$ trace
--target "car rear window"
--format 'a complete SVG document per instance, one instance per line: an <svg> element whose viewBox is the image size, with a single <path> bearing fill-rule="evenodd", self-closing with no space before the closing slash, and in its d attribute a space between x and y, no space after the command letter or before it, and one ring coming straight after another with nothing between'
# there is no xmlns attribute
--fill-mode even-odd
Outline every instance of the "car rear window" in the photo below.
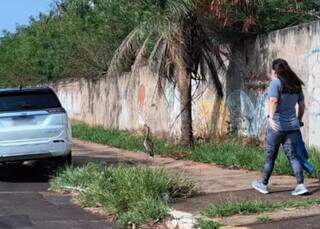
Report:
<svg viewBox="0 0 320 229"><path fill-rule="evenodd" d="M0 112L13 111L18 111L37 110L53 108L60 108L61 105L57 97L53 91L24 91L14 92L0 93Z"/></svg>

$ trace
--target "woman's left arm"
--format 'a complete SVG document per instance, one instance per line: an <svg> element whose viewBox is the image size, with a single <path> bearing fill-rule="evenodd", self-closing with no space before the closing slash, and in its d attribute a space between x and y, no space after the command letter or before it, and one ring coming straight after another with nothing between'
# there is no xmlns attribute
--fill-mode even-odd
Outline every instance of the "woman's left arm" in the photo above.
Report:
<svg viewBox="0 0 320 229"><path fill-rule="evenodd" d="M272 129L276 131L279 130L279 127L273 119L276 112L280 97L281 87L281 81L278 79L273 79L270 83L268 90L268 108L269 122Z"/></svg>
<svg viewBox="0 0 320 229"><path fill-rule="evenodd" d="M271 119L273 119L273 117L276 111L278 104L278 99L274 97L270 97L272 98L269 98L268 105L269 103L268 107L269 105L269 114L268 114Z"/></svg>
<svg viewBox="0 0 320 229"><path fill-rule="evenodd" d="M278 99L274 97L270 97L272 98L269 98L268 105L269 109L268 110L269 118L269 122L272 129L276 131L279 130L279 126L277 125L273 119L275 113L278 105Z"/></svg>

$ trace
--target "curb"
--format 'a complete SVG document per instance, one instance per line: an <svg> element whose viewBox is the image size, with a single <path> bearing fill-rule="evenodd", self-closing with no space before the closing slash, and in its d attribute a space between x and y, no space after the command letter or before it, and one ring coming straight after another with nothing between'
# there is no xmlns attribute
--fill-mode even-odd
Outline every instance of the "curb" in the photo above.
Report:
<svg viewBox="0 0 320 229"><path fill-rule="evenodd" d="M190 213L175 210L171 210L169 213L170 217L169 218L166 222L165 224L168 229L194 229L196 228L197 220L201 216L196 216ZM225 226L224 226L221 226L220 229L250 229L247 227ZM214 220L210 219L208 220L212 220L213 221Z"/></svg>
<svg viewBox="0 0 320 229"><path fill-rule="evenodd" d="M191 229L195 228L196 222L197 224L197 219L193 214L185 212L175 210L171 210L169 213L169 218L166 222L166 226L170 229Z"/></svg>

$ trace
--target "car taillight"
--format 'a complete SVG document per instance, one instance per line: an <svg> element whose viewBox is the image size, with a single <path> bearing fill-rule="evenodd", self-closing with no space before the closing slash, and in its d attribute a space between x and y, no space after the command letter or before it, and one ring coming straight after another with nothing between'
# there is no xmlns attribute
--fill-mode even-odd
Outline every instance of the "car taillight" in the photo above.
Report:
<svg viewBox="0 0 320 229"><path fill-rule="evenodd" d="M65 113L66 112L64 108L50 108L46 110L48 111L46 112L51 113Z"/></svg>

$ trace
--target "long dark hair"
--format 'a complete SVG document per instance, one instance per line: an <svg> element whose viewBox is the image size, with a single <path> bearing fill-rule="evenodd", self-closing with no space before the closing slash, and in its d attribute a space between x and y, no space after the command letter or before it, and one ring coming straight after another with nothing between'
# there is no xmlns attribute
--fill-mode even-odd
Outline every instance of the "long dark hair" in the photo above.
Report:
<svg viewBox="0 0 320 229"><path fill-rule="evenodd" d="M282 83L282 93L286 94L290 94L299 93L302 91L302 87L304 84L303 82L290 67L286 60L282 59L275 59L272 64L272 68L275 72L276 73L278 78Z"/></svg>

